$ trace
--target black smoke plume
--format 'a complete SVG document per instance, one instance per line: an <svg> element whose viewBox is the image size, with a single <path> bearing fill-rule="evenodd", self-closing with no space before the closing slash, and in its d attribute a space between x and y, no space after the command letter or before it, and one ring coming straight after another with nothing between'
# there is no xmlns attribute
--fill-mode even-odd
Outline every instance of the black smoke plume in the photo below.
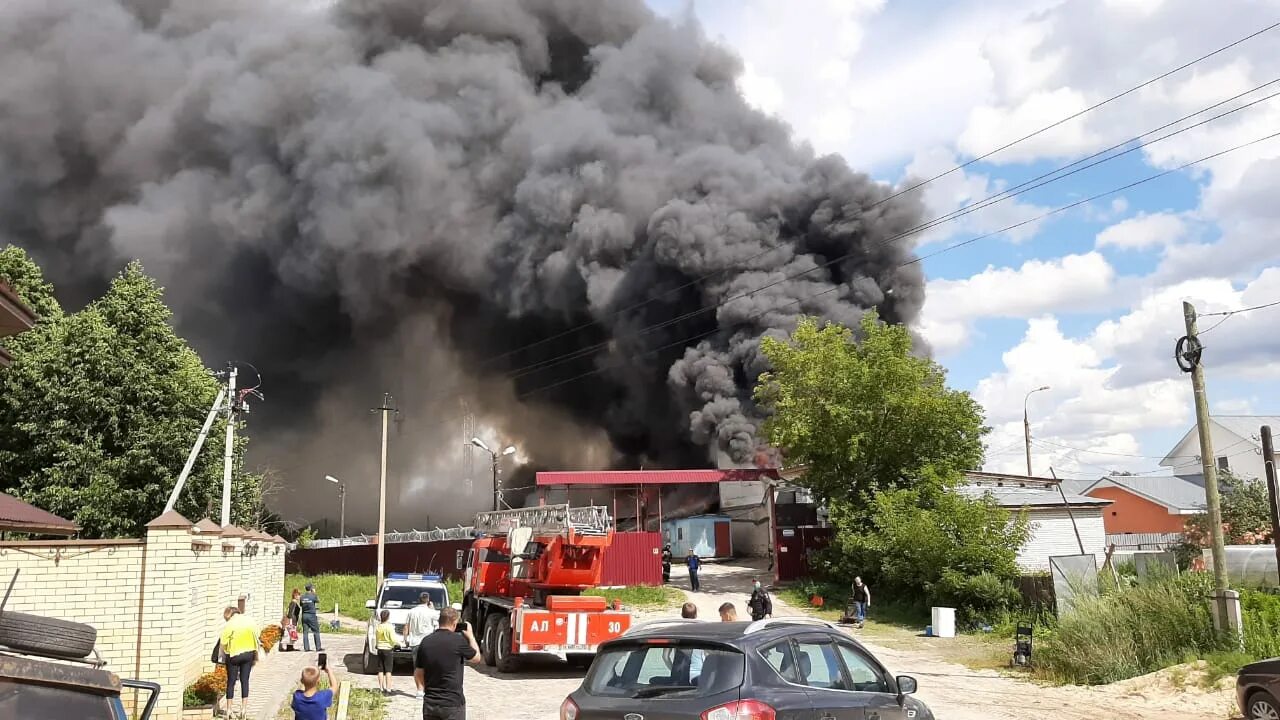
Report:
<svg viewBox="0 0 1280 720"><path fill-rule="evenodd" d="M785 125L750 108L735 89L741 63L729 52L705 39L694 22L658 19L638 0L350 0L333 4L282 0L10 0L0 5L0 240L31 249L72 306L96 294L127 259L137 257L164 283L180 329L213 365L230 358L252 361L264 373L267 401L250 419L257 460L277 469L293 492L278 499L286 517L337 516L336 497L323 474L347 479L349 526L367 528L373 519L379 423L368 412L389 388L403 410L392 434L391 524L404 528L457 521L489 502L489 459L479 452L464 484L462 401L492 445L514 443L530 466L708 466L718 450L744 461L756 452L759 412L750 401L762 335L786 333L803 313L853 325L872 306L889 322L910 323L921 309L924 282L907 243L886 241L919 221L919 200L907 196L880 203L893 191L793 141ZM795 279L783 278L848 254L848 258ZM769 283L771 288L720 306L723 301Z"/></svg>

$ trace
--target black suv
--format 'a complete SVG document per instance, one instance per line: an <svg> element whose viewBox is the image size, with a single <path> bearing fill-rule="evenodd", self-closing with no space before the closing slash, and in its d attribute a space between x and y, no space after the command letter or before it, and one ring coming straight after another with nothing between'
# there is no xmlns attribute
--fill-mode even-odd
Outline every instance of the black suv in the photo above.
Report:
<svg viewBox="0 0 1280 720"><path fill-rule="evenodd" d="M692 620L663 620L640 624L620 638L602 645L582 685L562 702L560 720L933 720L932 712L920 701L908 696L916 690L916 680L906 676L895 677L858 642L832 624L816 619L796 617L747 622L717 623Z"/></svg>

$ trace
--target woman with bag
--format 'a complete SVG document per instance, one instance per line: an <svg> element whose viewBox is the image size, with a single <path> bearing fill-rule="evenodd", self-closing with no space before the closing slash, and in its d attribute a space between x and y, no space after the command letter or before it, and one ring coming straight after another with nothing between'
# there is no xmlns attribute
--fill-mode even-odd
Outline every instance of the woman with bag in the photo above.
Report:
<svg viewBox="0 0 1280 720"><path fill-rule="evenodd" d="M226 713L230 717L237 681L241 687L240 710L238 717L247 718L247 703L249 692L249 679L251 671L258 658L259 652L259 631L249 618L240 612L234 605L225 609L224 617L228 619L222 630L220 643L227 673L226 702Z"/></svg>

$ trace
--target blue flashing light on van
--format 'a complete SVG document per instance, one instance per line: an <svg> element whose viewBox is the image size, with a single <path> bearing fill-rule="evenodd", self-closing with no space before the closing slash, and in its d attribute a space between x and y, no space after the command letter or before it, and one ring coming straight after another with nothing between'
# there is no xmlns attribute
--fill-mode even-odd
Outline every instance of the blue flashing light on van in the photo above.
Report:
<svg viewBox="0 0 1280 720"><path fill-rule="evenodd" d="M441 578L440 574L423 574L401 573L388 573L386 578L396 580L407 580L430 581L440 582Z"/></svg>

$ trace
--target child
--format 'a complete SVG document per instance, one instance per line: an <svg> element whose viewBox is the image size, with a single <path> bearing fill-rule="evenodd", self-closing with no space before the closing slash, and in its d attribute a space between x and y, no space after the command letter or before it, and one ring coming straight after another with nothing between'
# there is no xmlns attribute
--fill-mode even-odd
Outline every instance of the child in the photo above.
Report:
<svg viewBox="0 0 1280 720"><path fill-rule="evenodd" d="M339 683L329 666L324 669L329 685L329 689L317 690L320 671L315 667L305 667L299 680L303 688L295 691L291 705L296 720L328 720L328 709L333 703L339 689Z"/></svg>
<svg viewBox="0 0 1280 720"><path fill-rule="evenodd" d="M280 641L282 650L289 651L294 651L299 635L293 618L286 616L281 623L282 632Z"/></svg>
<svg viewBox="0 0 1280 720"><path fill-rule="evenodd" d="M391 678L394 666L394 648L401 643L392 625L388 622L390 615L389 610L382 610L379 617L381 623L376 627L375 646L377 652L379 664L378 683L383 695L390 695Z"/></svg>

